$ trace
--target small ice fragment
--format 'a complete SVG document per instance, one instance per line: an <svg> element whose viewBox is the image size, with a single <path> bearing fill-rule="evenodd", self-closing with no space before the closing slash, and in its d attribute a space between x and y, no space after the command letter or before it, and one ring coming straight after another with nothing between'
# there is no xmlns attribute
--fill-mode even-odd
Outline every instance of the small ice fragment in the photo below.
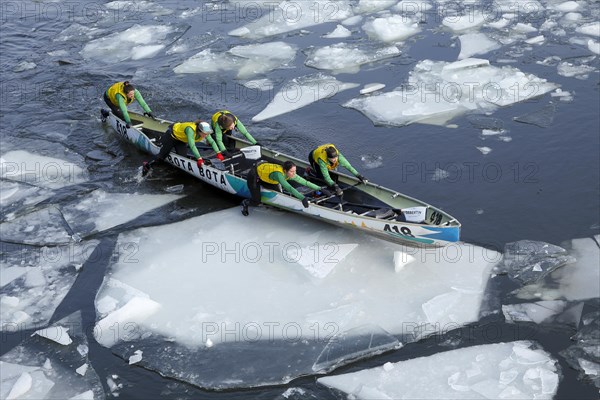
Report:
<svg viewBox="0 0 600 400"><path fill-rule="evenodd" d="M88 354L89 350L88 346L83 344L77 346L77 350L82 357L84 357Z"/></svg>
<svg viewBox="0 0 600 400"><path fill-rule="evenodd" d="M80 367L76 369L76 371L79 375L84 376L85 376L86 373L88 368L88 364L87 363L80 366Z"/></svg>
<svg viewBox="0 0 600 400"><path fill-rule="evenodd" d="M482 135L485 136L499 135L500 134L504 131L501 130L485 129L482 130Z"/></svg>
<svg viewBox="0 0 600 400"><path fill-rule="evenodd" d="M207 348L211 348L213 345L213 343L211 339L209 338L207 339L205 344Z"/></svg>
<svg viewBox="0 0 600 400"><path fill-rule="evenodd" d="M140 350L136 350L133 355L129 357L129 365L137 363L142 360L142 356L143 352Z"/></svg>
<svg viewBox="0 0 600 400"><path fill-rule="evenodd" d="M380 83L368 83L370 84L366 84L360 91L360 94L364 95L365 94L371 93L378 90L382 89L387 85Z"/></svg>
<svg viewBox="0 0 600 400"><path fill-rule="evenodd" d="M88 390L85 392L83 392L74 396L69 398L69 400L93 400L94 398L94 393L92 390Z"/></svg>
<svg viewBox="0 0 600 400"><path fill-rule="evenodd" d="M113 393L118 390L118 386L117 385L111 377L108 377L107 380L107 384L111 393Z"/></svg>
<svg viewBox="0 0 600 400"><path fill-rule="evenodd" d="M483 147L476 147L481 153L485 155L491 152L493 150L490 148L485 146Z"/></svg>
<svg viewBox="0 0 600 400"><path fill-rule="evenodd" d="M351 31L346 28L342 25L338 24L336 28L331 32L323 36L325 38L345 38L351 36Z"/></svg>
<svg viewBox="0 0 600 400"><path fill-rule="evenodd" d="M31 375L27 372L23 372L19 377L12 387L6 399L9 400L15 399L20 397L31 389L32 385L32 379Z"/></svg>
<svg viewBox="0 0 600 400"><path fill-rule="evenodd" d="M38 335L46 338L56 342L62 345L68 345L72 343L72 340L68 334L68 329L61 326L54 327L50 327L36 331L32 335Z"/></svg>
<svg viewBox="0 0 600 400"><path fill-rule="evenodd" d="M388 372L394 369L394 364L391 363L391 362L387 362L383 365L383 369L387 372Z"/></svg>
<svg viewBox="0 0 600 400"><path fill-rule="evenodd" d="M175 193L180 192L183 190L184 186L183 184L177 184L179 185L170 186L166 187L165 190L166 192L171 193Z"/></svg>
<svg viewBox="0 0 600 400"><path fill-rule="evenodd" d="M539 35L525 40L525 43L532 44L539 44L543 42L544 42L545 38L543 35Z"/></svg>

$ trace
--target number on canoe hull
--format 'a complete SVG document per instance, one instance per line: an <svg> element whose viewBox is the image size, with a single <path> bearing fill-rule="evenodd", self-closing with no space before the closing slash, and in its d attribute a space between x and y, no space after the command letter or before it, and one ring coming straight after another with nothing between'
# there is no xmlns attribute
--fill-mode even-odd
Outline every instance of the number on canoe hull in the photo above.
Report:
<svg viewBox="0 0 600 400"><path fill-rule="evenodd" d="M442 215L440 212L434 211L431 215L429 219L430 224L439 225L442 219Z"/></svg>
<svg viewBox="0 0 600 400"><path fill-rule="evenodd" d="M384 227L384 231L410 237L414 237L414 236L411 231L408 227L404 227L398 228L398 226L391 226L387 223Z"/></svg>

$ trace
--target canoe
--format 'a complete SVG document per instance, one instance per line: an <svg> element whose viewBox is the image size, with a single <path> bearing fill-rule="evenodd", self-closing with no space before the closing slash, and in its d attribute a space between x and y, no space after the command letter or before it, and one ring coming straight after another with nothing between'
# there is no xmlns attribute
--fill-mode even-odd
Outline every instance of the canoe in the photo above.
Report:
<svg viewBox="0 0 600 400"><path fill-rule="evenodd" d="M338 172L339 178L338 183L344 192L343 196L327 196L318 191L313 191L305 187L296 188L309 198L309 208L304 208L301 202L291 195L261 187L261 200L264 204L311 217L346 228L351 228L396 243L422 247L438 247L459 241L461 224L453 217L440 209L412 197L370 182L362 183L354 177ZM165 160L169 164L223 191L245 198L251 198L245 177L258 160L280 163L291 159L297 166L297 173L302 176L309 166L308 162L264 147L253 146L244 139L234 137L236 145L232 157L221 162L216 158L212 149L202 149L200 143L198 147L202 158L211 161L199 169L192 154L178 154L173 150ZM156 120L130 111L131 127L127 128L125 122L109 111L102 109L102 120L113 128L117 135L136 146L145 153L157 154L160 150L158 137L164 133L172 122L167 120Z"/></svg>

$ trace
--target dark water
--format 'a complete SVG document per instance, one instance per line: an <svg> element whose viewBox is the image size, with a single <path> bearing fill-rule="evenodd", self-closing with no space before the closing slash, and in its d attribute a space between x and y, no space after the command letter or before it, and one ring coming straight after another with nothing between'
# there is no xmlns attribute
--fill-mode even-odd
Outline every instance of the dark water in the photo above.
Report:
<svg viewBox="0 0 600 400"><path fill-rule="evenodd" d="M239 201L167 168L155 174L158 179L137 184L131 181L145 157L126 143L122 143L98 120L102 94L113 81L133 79L156 115L176 121L204 117L223 107L234 111L263 144L303 158L315 146L329 140L338 145L349 160L371 180L445 209L463 223L462 240L501 251L505 243L525 239L560 244L566 240L598 234L600 221L600 96L597 58L590 63L595 69L586 80L557 75L556 67L535 64L553 54L574 61L591 53L563 38L550 37L545 45L528 50L511 66L547 79L574 94L573 102L562 102L547 95L498 110L489 116L462 116L451 121L458 129L416 124L404 127L373 126L372 122L357 111L340 106L356 95L356 89L342 92L330 99L261 123L251 124L249 120L266 106L274 92L254 92L236 83L233 73L176 75L172 69L210 43L215 52L251 41L227 36L227 32L251 21L253 16L241 15L232 5L195 1L161 2L163 8L174 12L168 14L133 3L124 3L115 10L108 10L103 3L83 1L69 4L45 2L3 1L0 19L1 112L0 129L1 153L18 148L52 157L53 144L61 143L75 156L84 158L92 183L79 189L81 194L95 186L122 192L162 193L165 185L185 184L184 197L175 207L191 211L186 217L236 206ZM520 339L535 339L558 360L563 371L557 399L597 398L598 390L591 384L577 379L577 373L556 353L570 345L574 329L558 326L509 325L499 314L491 314L469 327L405 346L402 350L335 370L342 373L451 349L447 343L463 346ZM315 377L300 378L285 386L225 392L205 391L138 367L132 367L91 340L90 361L105 385L106 377L116 373L124 385L120 398L276 398L288 387L301 387L318 398L344 398L317 385ZM460 49L450 33L439 30L439 20L429 19L422 24L423 30L400 58L361 67L360 74L337 74L339 81L360 83L382 82L391 90L405 81L415 61L425 59L454 61ZM80 52L89 41L136 25L176 25L170 43L180 38L190 44L189 51L168 55L164 50L151 58L138 60L84 59ZM109 261L101 257L84 268L66 299L57 311L54 320L80 309L86 325L95 323L94 298ZM319 37L335 28L335 21L306 29L311 34L294 32L261 41L281 40L303 49L335 42ZM170 208L97 236L102 240L99 250L109 254L119 232L139 227L174 222ZM273 70L267 76L278 85L290 79L317 71L304 66L305 56L299 51L290 68ZM479 135L481 128L500 124L508 133L510 143ZM500 299L517 286L508 279L499 279L490 291ZM105 148L123 159L115 165L85 155ZM543 127L514 120L541 109ZM27 334L3 335L3 354L20 342ZM368 169L359 161L362 156L382 157L382 167ZM482 56L492 61L507 58L503 48ZM228 8L227 16L205 11L212 3ZM451 172L447 179L433 180L436 167ZM183 11L200 7L202 11L188 19L178 18ZM61 41L67 27L80 33ZM494 151L484 156L475 147L490 146ZM19 71L22 62L35 62L35 68ZM341 41L365 40L363 32ZM78 26L101 29L103 34L90 33ZM598 309L592 304L586 304L584 313Z"/></svg>

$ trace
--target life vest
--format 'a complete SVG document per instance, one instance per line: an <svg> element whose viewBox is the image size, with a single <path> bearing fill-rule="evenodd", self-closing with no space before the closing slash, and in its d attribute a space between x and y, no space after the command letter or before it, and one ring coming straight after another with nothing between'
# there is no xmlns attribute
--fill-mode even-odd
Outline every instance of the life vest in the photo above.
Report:
<svg viewBox="0 0 600 400"><path fill-rule="evenodd" d="M339 164L339 159L337 159L335 163L331 164L327 157L326 150L329 147L333 147L337 152L339 155L339 152L336 147L332 144L324 144L324 145L317 147L313 152L313 157L314 161L318 164L318 160L323 160L327 166L328 170L334 170Z"/></svg>
<svg viewBox="0 0 600 400"><path fill-rule="evenodd" d="M179 123L175 123L172 129L173 133L172 136L178 140L182 141L187 143L188 139L185 133L186 128L189 127L194 131L194 142L198 142L202 140L201 136L197 130L197 126L195 122L183 122Z"/></svg>
<svg viewBox="0 0 600 400"><path fill-rule="evenodd" d="M231 113L231 112L226 110L222 110L215 113L212 117L211 122L212 120L213 129L217 130L216 129L217 124L218 126L218 120L221 115L229 114L230 115L234 118L234 125L237 126L238 120L236 116ZM231 131L225 131L219 124L219 126L224 134L226 132L231 133Z"/></svg>
<svg viewBox="0 0 600 400"><path fill-rule="evenodd" d="M123 97L125 101L126 105L127 105L131 104L134 100L136 98L128 98L124 90L124 82L118 82L114 84L107 90L107 95L109 99L114 105L118 107L120 105L119 104L116 97L117 94L121 94Z"/></svg>
<svg viewBox="0 0 600 400"><path fill-rule="evenodd" d="M286 180L288 179L284 171L282 166L278 164L268 163L262 163L257 166L257 173L260 179L265 182L271 184L279 184L279 182L272 179L268 176L273 172L279 172L283 175Z"/></svg>

